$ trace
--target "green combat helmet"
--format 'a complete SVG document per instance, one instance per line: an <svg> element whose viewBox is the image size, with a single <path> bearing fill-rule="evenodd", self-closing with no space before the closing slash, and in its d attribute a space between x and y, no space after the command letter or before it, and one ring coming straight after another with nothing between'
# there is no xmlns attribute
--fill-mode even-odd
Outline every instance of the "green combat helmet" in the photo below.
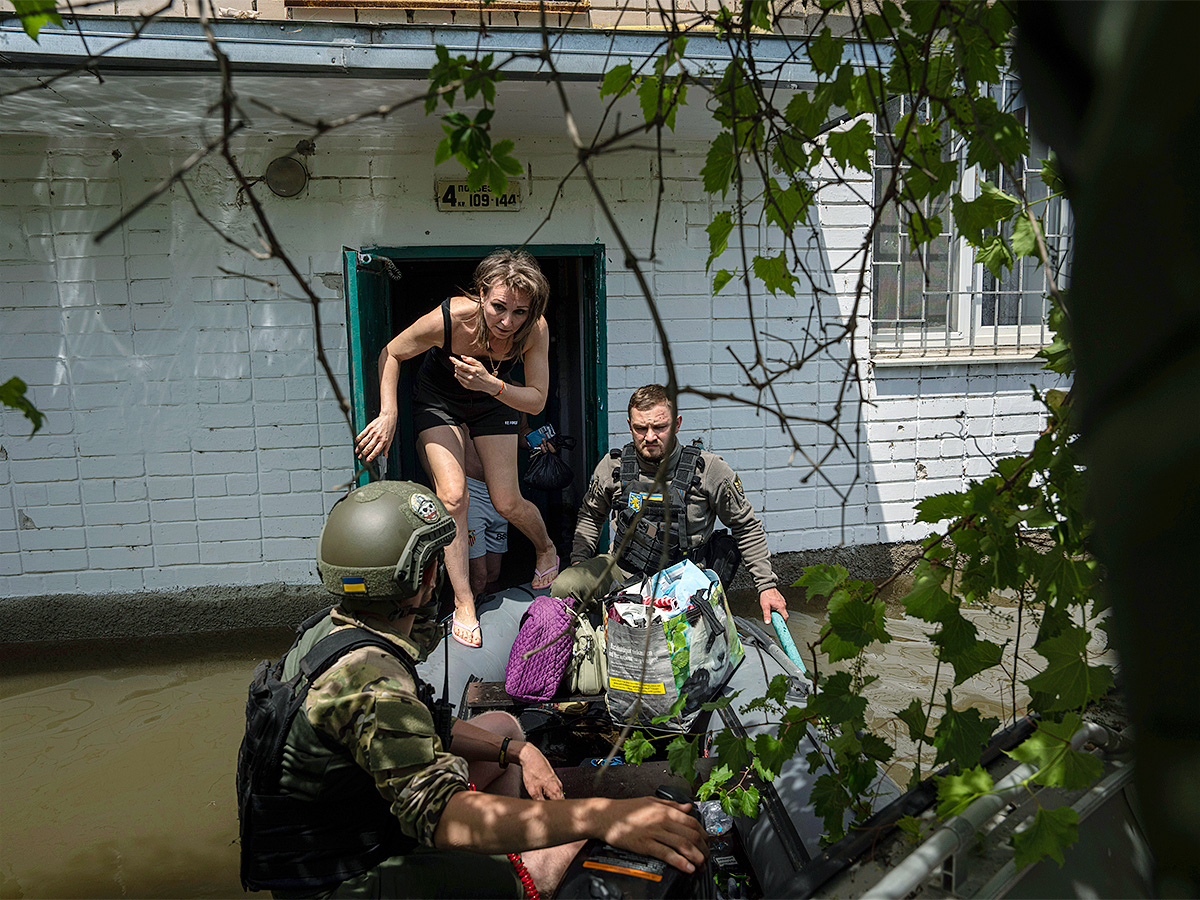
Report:
<svg viewBox="0 0 1200 900"><path fill-rule="evenodd" d="M317 552L318 571L327 590L340 597L343 605L349 608L363 608L383 600L391 602L411 597L420 589L422 576L429 563L441 559L443 549L456 535L456 524L441 502L429 488L409 482L382 481L368 484L354 490L334 505L321 532Z"/></svg>

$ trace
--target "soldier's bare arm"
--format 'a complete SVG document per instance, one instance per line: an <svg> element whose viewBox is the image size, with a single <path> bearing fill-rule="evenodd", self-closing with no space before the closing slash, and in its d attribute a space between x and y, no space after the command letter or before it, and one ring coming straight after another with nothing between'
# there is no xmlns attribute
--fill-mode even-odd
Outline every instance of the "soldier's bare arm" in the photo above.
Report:
<svg viewBox="0 0 1200 900"><path fill-rule="evenodd" d="M506 762L520 766L522 781L531 798L538 800L562 799L564 795L561 782L549 762L536 746L523 740L511 739L505 749ZM452 745L453 752L470 762L498 763L503 735L477 726L467 721L455 720Z"/></svg>
<svg viewBox="0 0 1200 900"><path fill-rule="evenodd" d="M522 852L594 837L619 847L650 855L691 874L707 857L707 836L698 821L689 812L691 804L679 804L657 798L616 799L596 798L539 802L476 792L457 792L446 806L433 838L438 849L466 849L486 853Z"/></svg>

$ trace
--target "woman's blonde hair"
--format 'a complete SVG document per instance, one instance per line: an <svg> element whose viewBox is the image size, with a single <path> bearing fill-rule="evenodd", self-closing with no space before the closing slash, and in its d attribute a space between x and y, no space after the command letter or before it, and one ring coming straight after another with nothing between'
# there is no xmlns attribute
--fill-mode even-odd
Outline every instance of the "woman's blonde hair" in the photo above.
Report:
<svg viewBox="0 0 1200 900"><path fill-rule="evenodd" d="M490 340L483 309L483 299L489 289L497 284L502 284L512 290L518 291L529 297L529 314L526 320L515 332L509 356L520 356L529 337L544 313L548 303L550 287L535 258L526 251L498 250L489 255L481 261L474 273L473 290L479 302L474 326L480 344L490 353Z"/></svg>

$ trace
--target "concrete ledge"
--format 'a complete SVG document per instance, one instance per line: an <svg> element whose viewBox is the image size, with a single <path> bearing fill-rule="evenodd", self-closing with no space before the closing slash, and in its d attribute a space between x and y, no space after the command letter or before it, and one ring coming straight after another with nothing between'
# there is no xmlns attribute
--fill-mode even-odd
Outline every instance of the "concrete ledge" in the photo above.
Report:
<svg viewBox="0 0 1200 900"><path fill-rule="evenodd" d="M330 604L333 599L320 585L303 586L279 583L262 585L210 587L173 591L87 595L44 595L0 600L0 632L5 643L107 638L130 638L295 625L309 614ZM831 548L777 554L771 558L782 588L793 583L802 573L803 567L820 563L833 563L845 566L855 578L877 581L894 574L920 551L916 543ZM734 581L733 589L749 589L753 586L743 565Z"/></svg>
<svg viewBox="0 0 1200 900"><path fill-rule="evenodd" d="M281 584L211 587L186 590L124 594L35 596L0 600L0 631L6 644L54 640L145 637L168 634L182 634L279 626L292 627L309 614L330 604L333 598L319 585L303 586Z"/></svg>

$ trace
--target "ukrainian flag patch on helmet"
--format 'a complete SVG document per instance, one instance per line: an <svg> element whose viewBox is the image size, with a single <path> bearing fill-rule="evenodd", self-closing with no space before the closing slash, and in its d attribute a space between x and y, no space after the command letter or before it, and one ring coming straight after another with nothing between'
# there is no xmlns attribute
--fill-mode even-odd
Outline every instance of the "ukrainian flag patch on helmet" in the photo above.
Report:
<svg viewBox="0 0 1200 900"><path fill-rule="evenodd" d="M343 577L341 580L344 593L366 593L367 589L363 577Z"/></svg>

